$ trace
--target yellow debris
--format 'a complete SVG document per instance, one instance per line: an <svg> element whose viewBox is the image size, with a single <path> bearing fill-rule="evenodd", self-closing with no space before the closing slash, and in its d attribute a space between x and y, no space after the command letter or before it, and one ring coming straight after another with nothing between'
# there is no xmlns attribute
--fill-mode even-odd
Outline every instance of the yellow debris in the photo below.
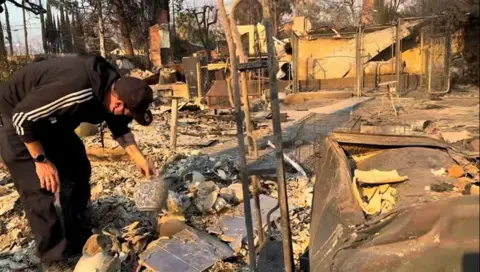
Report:
<svg viewBox="0 0 480 272"><path fill-rule="evenodd" d="M366 171L358 170L359 169L355 170L355 176L357 177L358 181L363 183L370 184L379 184L392 183L396 183L404 181L408 179L408 176L399 176L398 172L396 170L388 171L380 171L375 169L370 171Z"/></svg>
<svg viewBox="0 0 480 272"><path fill-rule="evenodd" d="M409 178L406 176L399 176L397 170L387 171L381 171L377 170L367 171L355 170L355 175L353 179L353 187L354 195L362 209L367 215L373 215L387 213L395 208L397 196L397 190L389 184L405 181ZM362 185L358 185L361 181Z"/></svg>

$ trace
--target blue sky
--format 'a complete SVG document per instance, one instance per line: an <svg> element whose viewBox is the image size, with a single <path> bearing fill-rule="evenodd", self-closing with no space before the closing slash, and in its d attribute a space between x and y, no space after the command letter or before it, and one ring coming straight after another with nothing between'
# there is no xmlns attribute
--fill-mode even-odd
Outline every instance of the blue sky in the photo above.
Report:
<svg viewBox="0 0 480 272"><path fill-rule="evenodd" d="M24 44L23 19L22 10L9 2L7 2L7 7L8 7L14 50L16 54L25 53ZM41 30L40 17L30 12L26 12L27 29L28 33L29 49L30 53L38 53L43 52L41 34ZM206 4L212 5L216 5L216 0L186 0L185 3L187 7L198 6L202 6ZM1 19L4 35L6 37L5 11L0 14L0 21ZM227 10L233 1L234 0L224 0ZM46 0L42 0L43 5L46 6Z"/></svg>
<svg viewBox="0 0 480 272"><path fill-rule="evenodd" d="M18 51L24 52L24 45L23 18L22 9L16 7L9 2L7 2L13 42L15 53L18 53ZM41 32L41 28L39 16L37 16L32 13L26 12L27 31L28 31L29 48L32 53L35 53L43 51L42 47ZM5 11L0 14L4 36L6 36Z"/></svg>

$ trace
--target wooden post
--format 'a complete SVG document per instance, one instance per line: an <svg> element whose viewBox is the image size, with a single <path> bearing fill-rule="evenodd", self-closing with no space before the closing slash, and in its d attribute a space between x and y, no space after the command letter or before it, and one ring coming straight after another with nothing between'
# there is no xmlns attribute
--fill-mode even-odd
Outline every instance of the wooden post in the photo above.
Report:
<svg viewBox="0 0 480 272"><path fill-rule="evenodd" d="M178 103L179 97L172 97L171 119L170 130L170 145L171 151L176 151L177 137L177 129L178 109Z"/></svg>
<svg viewBox="0 0 480 272"><path fill-rule="evenodd" d="M249 154L254 156L256 141L254 141L253 126L251 121L250 108L248 93L248 76L246 71L242 71L240 74L240 84L242 95L243 110L245 114L245 121L246 133L248 137L248 148ZM236 47L236 55L238 56L240 63L248 63L248 57L243 48L242 43L241 36L236 23L237 19L235 16L235 11L238 6L241 2L241 0L235 0L231 9L230 20L229 19L231 34ZM232 58L235 56L229 56Z"/></svg>

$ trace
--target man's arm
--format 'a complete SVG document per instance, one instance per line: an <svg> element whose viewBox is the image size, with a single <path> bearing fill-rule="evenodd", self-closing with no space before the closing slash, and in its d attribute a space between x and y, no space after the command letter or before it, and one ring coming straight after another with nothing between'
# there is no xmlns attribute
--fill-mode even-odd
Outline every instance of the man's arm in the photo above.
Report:
<svg viewBox="0 0 480 272"><path fill-rule="evenodd" d="M153 174L156 175L156 171L155 171L153 166L145 157L142 153L137 144L134 137L133 133L129 132L115 139L124 149L131 159L136 163L137 167L145 176L149 177Z"/></svg>
<svg viewBox="0 0 480 272"><path fill-rule="evenodd" d="M129 116L108 114L105 120L115 140L122 146L129 156L136 164L138 170L143 174L148 177L153 174L155 175L157 174L153 166L145 157L142 153L137 144L133 135L128 126L128 124L132 121L132 117Z"/></svg>
<svg viewBox="0 0 480 272"><path fill-rule="evenodd" d="M137 158L144 157L139 148L135 140L133 133L129 132L115 139L120 145L134 161L136 157Z"/></svg>
<svg viewBox="0 0 480 272"><path fill-rule="evenodd" d="M36 158L39 155L46 155L43 148L36 133L35 124L39 120L53 116L68 116L72 114L75 105L86 102L93 99L93 93L89 85L88 75L80 73L76 77L68 76L63 76L61 81L57 81L40 85L35 87L17 104L13 110L12 122L17 133L26 146L32 158ZM55 166L48 160L44 162L35 162L36 170L37 175L40 181L40 186L45 189L54 193L58 192L60 182L58 172Z"/></svg>

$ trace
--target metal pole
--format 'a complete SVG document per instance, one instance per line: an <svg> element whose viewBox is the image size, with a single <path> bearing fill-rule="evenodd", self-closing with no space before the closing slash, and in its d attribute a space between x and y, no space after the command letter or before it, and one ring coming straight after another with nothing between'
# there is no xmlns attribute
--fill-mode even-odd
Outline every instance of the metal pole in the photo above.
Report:
<svg viewBox="0 0 480 272"><path fill-rule="evenodd" d="M175 151L176 150L177 136L177 129L178 109L178 98L176 97L172 97L171 119L170 130L170 145L171 151Z"/></svg>
<svg viewBox="0 0 480 272"><path fill-rule="evenodd" d="M396 31L396 61L395 65L396 73L396 91L399 96L400 94L400 77L401 59L401 44L400 46L401 40L400 36L401 28L401 23L402 19L400 17L398 20Z"/></svg>
<svg viewBox="0 0 480 272"><path fill-rule="evenodd" d="M294 270L293 250L292 245L287 193L286 188L284 165L283 157L282 136L280 117L280 110L278 94L276 74L274 41L273 41L270 4L270 0L263 0L264 25L266 32L268 59L268 65L270 81L272 113L272 119L275 143L276 147L275 151L275 155L277 163L277 172L278 196L280 204L283 247L283 252L285 268L285 272L293 272Z"/></svg>
<svg viewBox="0 0 480 272"><path fill-rule="evenodd" d="M196 65L197 84L197 95L199 99L202 98L203 94L202 86L201 73L200 61L200 57L199 56L199 61Z"/></svg>
<svg viewBox="0 0 480 272"><path fill-rule="evenodd" d="M437 18L442 16L439 15L431 15L433 16L428 16L412 17L405 17L401 19L404 21L416 20L427 19L432 19Z"/></svg>
<svg viewBox="0 0 480 272"><path fill-rule="evenodd" d="M444 74L447 75L448 75L450 71L451 45L451 35L447 25L447 28L445 36L445 47L444 54L445 52L444 59ZM445 86L447 85L446 83Z"/></svg>
<svg viewBox="0 0 480 272"><path fill-rule="evenodd" d="M257 177L258 176L252 176L253 191L253 195L255 207L254 206L257 220L257 225L256 227L258 232L259 238L259 245L262 245L264 241L264 232L262 218L260 204L259 196L260 190L259 181Z"/></svg>
<svg viewBox="0 0 480 272"><path fill-rule="evenodd" d="M362 26L361 23L358 27L358 30L356 40L356 94L359 98L362 94L362 68L361 55L362 47L361 49L362 37Z"/></svg>
<svg viewBox="0 0 480 272"><path fill-rule="evenodd" d="M431 93L432 83L432 67L433 63L432 50L433 46L432 45L432 39L430 42L430 45L428 53L428 83L427 92L430 93Z"/></svg>
<svg viewBox="0 0 480 272"><path fill-rule="evenodd" d="M247 231L247 236L249 256L250 271L256 271L256 255L254 241L254 235L252 217L252 213L249 199L250 199L248 172L246 158L246 149L244 140L243 121L241 110L241 102L239 81L238 74L238 60L235 54L233 54L232 61L233 70L232 75L234 95L236 123L237 127L237 139L239 147L240 165L239 163L242 185L242 189L245 201L244 200L245 220Z"/></svg>
<svg viewBox="0 0 480 272"><path fill-rule="evenodd" d="M424 83L425 71L425 52L424 48L425 40L425 32L423 26L420 33L420 47L421 65L421 72L420 83L420 87L423 87Z"/></svg>
<svg viewBox="0 0 480 272"><path fill-rule="evenodd" d="M293 63L292 67L293 69L293 92L296 93L298 92L298 56L299 44L299 40L298 38L292 30L292 37L291 41L293 50L293 57L292 55Z"/></svg>

